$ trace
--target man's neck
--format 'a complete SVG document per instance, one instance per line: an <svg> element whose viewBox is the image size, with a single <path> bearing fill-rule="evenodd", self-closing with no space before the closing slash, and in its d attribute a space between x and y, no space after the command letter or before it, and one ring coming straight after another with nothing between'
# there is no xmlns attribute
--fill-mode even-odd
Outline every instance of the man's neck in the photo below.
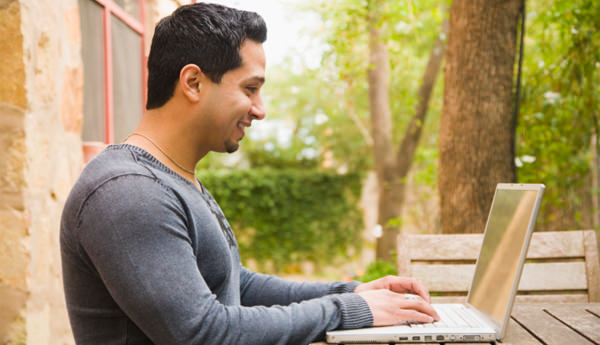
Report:
<svg viewBox="0 0 600 345"><path fill-rule="evenodd" d="M195 185L200 188L200 186L195 176L194 172L196 164L207 152L203 152L199 149L201 146L197 138L192 137L186 133L185 128L179 128L183 122L170 116L175 112L167 112L162 108L147 111L137 128L124 142L133 145L140 147L147 151L172 170L191 182Z"/></svg>

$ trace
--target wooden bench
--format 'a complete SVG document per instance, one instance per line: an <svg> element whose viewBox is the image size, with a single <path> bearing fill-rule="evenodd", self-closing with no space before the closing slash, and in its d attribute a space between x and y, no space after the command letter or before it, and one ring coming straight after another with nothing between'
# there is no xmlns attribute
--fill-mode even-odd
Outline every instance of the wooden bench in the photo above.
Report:
<svg viewBox="0 0 600 345"><path fill-rule="evenodd" d="M530 244L516 302L532 303L581 302L600 302L600 268L596 235L592 229L578 231L534 232ZM453 234L451 235L398 235L398 265L399 275L415 277L423 281L430 291L434 303L464 302L473 276L476 259L479 254L483 234Z"/></svg>

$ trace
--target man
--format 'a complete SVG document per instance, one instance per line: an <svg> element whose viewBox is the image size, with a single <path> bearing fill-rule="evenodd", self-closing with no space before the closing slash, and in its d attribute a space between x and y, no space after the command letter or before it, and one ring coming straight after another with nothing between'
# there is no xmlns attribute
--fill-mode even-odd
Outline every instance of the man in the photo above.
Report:
<svg viewBox="0 0 600 345"><path fill-rule="evenodd" d="M110 146L86 166L67 200L61 223L61 245L65 293L73 332L78 344L304 344L323 337L326 330L395 324L406 320L428 322L438 318L429 304L429 295L421 283L409 278L389 277L369 283L296 283L251 272L242 267L234 235L217 203L194 176L195 163L210 151L234 152L253 120L262 120L266 115L259 91L265 80L265 58L262 45L266 38L265 22L257 14L210 4L200 3L181 7L157 25L148 62L149 75L147 111L135 132L122 144ZM406 299L404 293L420 295L418 299Z"/></svg>

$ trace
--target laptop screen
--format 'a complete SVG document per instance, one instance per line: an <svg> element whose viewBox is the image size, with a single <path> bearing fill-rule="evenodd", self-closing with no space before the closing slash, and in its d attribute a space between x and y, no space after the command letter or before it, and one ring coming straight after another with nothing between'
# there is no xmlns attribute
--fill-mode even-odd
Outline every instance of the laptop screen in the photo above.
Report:
<svg viewBox="0 0 600 345"><path fill-rule="evenodd" d="M510 300L514 285L520 276L519 264L523 250L523 245L527 243L526 237L537 212L536 202L541 191L539 186L530 186L535 190L513 189L505 189L498 185L489 215L481 250L468 299L468 303L485 313L501 326L504 321L508 310L512 305Z"/></svg>

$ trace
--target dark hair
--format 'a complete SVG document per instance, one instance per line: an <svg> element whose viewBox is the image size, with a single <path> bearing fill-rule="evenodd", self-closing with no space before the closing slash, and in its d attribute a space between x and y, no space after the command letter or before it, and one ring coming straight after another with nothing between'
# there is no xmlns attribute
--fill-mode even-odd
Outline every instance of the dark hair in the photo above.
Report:
<svg viewBox="0 0 600 345"><path fill-rule="evenodd" d="M242 60L239 51L241 45L247 38L262 44L266 39L266 25L261 16L253 12L243 11L215 4L197 3L179 7L171 15L164 18L158 23L155 29L148 60L148 94L146 108L151 109L161 107L173 96L175 88L181 69L188 64L196 64L213 82L218 83L226 72L241 66Z"/></svg>

